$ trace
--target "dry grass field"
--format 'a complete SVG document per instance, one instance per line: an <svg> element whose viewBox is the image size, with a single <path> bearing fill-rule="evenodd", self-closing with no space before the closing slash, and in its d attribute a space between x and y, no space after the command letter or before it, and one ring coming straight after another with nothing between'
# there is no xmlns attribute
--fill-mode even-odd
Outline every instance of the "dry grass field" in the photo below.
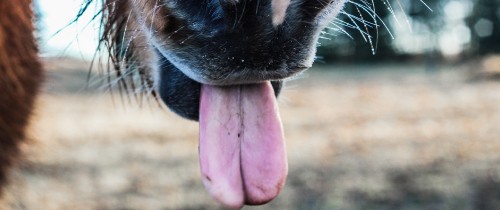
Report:
<svg viewBox="0 0 500 210"><path fill-rule="evenodd" d="M289 160L289 176L283 193L269 205L258 207L245 207L245 209L462 209L492 210L500 209L500 82L492 80L470 80L465 66L443 67L426 71L423 66L383 65L334 66L335 71L323 71L326 67L316 67L298 80L290 82L279 101L286 134ZM45 90L39 101L38 109L30 131L31 141L25 148L27 158L12 174L13 180L1 205L5 209L53 210L80 209L217 209L222 208L211 199L202 186L197 158L198 123L183 120L151 100L138 103L132 97L131 102L107 91L85 88L87 69L63 60L53 60L47 64L50 70Z"/></svg>

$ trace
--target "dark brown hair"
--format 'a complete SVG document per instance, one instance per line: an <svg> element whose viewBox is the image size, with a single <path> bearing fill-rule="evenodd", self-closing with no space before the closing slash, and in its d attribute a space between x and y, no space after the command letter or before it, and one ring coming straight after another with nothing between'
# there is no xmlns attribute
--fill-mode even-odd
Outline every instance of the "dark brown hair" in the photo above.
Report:
<svg viewBox="0 0 500 210"><path fill-rule="evenodd" d="M33 33L33 21L32 4L31 0L2 0L0 3L0 104L0 187L6 183L8 169L20 156L20 146L25 138L24 130L28 123L36 96L43 77L42 68L37 57L38 52Z"/></svg>

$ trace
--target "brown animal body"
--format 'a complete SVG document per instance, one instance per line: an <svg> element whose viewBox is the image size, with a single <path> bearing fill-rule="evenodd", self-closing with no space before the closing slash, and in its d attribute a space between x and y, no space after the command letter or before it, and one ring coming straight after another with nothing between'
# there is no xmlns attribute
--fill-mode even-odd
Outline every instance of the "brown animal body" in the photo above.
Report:
<svg viewBox="0 0 500 210"><path fill-rule="evenodd" d="M37 57L38 50L33 33L33 20L32 4L31 0L2 0L0 3L0 105L0 195L1 193L1 187L6 184L7 178L8 170L20 156L20 146L25 138L24 130L28 123L32 108L43 77L42 67Z"/></svg>

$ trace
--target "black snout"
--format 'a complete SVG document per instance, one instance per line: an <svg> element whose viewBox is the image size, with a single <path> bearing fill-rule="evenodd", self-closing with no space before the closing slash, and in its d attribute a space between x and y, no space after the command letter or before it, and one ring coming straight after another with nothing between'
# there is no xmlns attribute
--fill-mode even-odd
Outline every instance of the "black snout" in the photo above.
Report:
<svg viewBox="0 0 500 210"><path fill-rule="evenodd" d="M199 117L199 107L201 84L189 78L166 59L162 57L160 61L161 71L160 77L161 81L159 88L160 97L164 102L172 111L181 116L188 119L197 121ZM283 81L271 81L276 97L278 97L283 86Z"/></svg>

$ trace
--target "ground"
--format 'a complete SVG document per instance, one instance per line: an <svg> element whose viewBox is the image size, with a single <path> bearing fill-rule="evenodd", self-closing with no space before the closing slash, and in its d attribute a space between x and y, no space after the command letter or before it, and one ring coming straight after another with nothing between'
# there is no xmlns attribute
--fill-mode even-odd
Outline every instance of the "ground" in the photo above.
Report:
<svg viewBox="0 0 500 210"><path fill-rule="evenodd" d="M494 210L500 207L500 82L493 80L471 79L468 65L449 66L409 65L395 64L371 65L317 66L289 84L279 101L286 136L289 161L289 176L282 194L268 205L246 209L476 209ZM201 182L197 152L198 124L179 118L151 99L121 99L118 93L111 94L104 89L86 88L86 68L64 60L49 60L47 85L41 97L30 132L31 140L24 148L27 158L12 174L13 180L1 205L2 209L215 209L222 208L208 196Z"/></svg>

